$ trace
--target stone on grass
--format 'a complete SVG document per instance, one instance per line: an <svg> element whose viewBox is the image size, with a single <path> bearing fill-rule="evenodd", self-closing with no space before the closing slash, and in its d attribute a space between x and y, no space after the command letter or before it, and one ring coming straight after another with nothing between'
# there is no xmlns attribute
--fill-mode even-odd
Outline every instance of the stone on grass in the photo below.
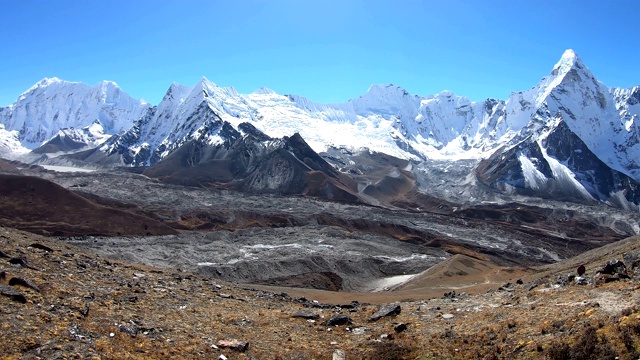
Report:
<svg viewBox="0 0 640 360"><path fill-rule="evenodd" d="M352 320L349 316L341 314L336 314L331 317L331 318L321 324L324 326L336 326L343 325L352 324Z"/></svg>
<svg viewBox="0 0 640 360"><path fill-rule="evenodd" d="M394 326L394 330L396 333L400 333L406 330L407 328L407 324L403 323L399 323Z"/></svg>
<svg viewBox="0 0 640 360"><path fill-rule="evenodd" d="M395 316L401 313L401 306L396 304L387 304L389 305L384 305L379 308L379 310L368 318L368 321L373 322L371 321L376 321L384 317L393 316Z"/></svg>
<svg viewBox="0 0 640 360"><path fill-rule="evenodd" d="M45 245L37 243L32 243L34 244L29 245L30 247L46 251L47 252L51 252L55 251L51 248Z"/></svg>
<svg viewBox="0 0 640 360"><path fill-rule="evenodd" d="M222 340L218 341L217 346L221 348L226 348L234 350L241 352L243 352L247 351L249 347L249 343L235 339L228 339L226 340Z"/></svg>
<svg viewBox="0 0 640 360"><path fill-rule="evenodd" d="M22 278L16 277L12 277L9 281L9 285L12 286L23 286L31 289L37 292L41 292L38 286L32 282L28 280Z"/></svg>
<svg viewBox="0 0 640 360"><path fill-rule="evenodd" d="M12 300L18 302L23 303L23 304L27 302L26 297L21 293L17 291L11 287L10 286L0 285L0 295L8 297Z"/></svg>
<svg viewBox="0 0 640 360"><path fill-rule="evenodd" d="M321 318L319 317L321 316L317 314L309 311L301 310L292 315L292 317L297 318L309 319L313 320Z"/></svg>

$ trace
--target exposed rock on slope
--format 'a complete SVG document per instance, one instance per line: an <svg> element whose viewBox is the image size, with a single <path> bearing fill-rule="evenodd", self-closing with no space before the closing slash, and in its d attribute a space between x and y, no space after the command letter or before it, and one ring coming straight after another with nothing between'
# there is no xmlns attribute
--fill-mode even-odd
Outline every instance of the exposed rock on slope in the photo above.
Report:
<svg viewBox="0 0 640 360"><path fill-rule="evenodd" d="M241 124L240 129L246 132L244 136L226 123L221 126L220 135L224 140L221 144L213 145L194 140L183 145L166 158L145 171L145 175L158 178L166 182L194 186L222 186L254 193L292 195L307 195L342 201L357 202L361 201L356 192L355 183L351 178L337 171L310 148L298 134L280 139L271 139L249 124Z"/></svg>

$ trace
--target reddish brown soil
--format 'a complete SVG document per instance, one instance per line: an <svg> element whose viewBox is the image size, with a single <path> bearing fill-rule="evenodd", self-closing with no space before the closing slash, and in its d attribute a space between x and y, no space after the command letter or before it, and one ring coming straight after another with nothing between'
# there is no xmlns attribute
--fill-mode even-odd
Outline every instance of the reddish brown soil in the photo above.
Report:
<svg viewBox="0 0 640 360"><path fill-rule="evenodd" d="M99 205L51 182L40 178L15 175L0 175L0 224L42 234L63 236L84 235L152 235L175 234L175 230L153 219L126 211L111 208Z"/></svg>

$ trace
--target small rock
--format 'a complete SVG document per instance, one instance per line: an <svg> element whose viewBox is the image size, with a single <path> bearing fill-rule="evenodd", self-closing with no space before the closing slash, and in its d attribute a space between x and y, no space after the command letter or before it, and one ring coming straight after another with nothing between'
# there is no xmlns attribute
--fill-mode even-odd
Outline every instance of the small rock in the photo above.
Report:
<svg viewBox="0 0 640 360"><path fill-rule="evenodd" d="M586 270L585 266L586 265L582 264L577 268L577 273L580 277L585 274Z"/></svg>
<svg viewBox="0 0 640 360"><path fill-rule="evenodd" d="M336 326L343 325L352 324L352 320L349 316L341 314L336 314L331 317L331 318L321 324L324 326Z"/></svg>
<svg viewBox="0 0 640 360"><path fill-rule="evenodd" d="M0 280L4 280L6 277L6 273L5 271L1 271L0 274Z"/></svg>
<svg viewBox="0 0 640 360"><path fill-rule="evenodd" d="M134 326L124 325L120 325L119 327L121 331L126 333L132 337L134 338L137 336L138 332L137 328Z"/></svg>
<svg viewBox="0 0 640 360"><path fill-rule="evenodd" d="M249 327L253 325L253 320L243 318L239 320L234 320L230 323L233 325L243 327Z"/></svg>
<svg viewBox="0 0 640 360"><path fill-rule="evenodd" d="M312 320L319 319L321 315L313 313L309 311L301 310L292 315L292 317L297 318L311 319Z"/></svg>
<svg viewBox="0 0 640 360"><path fill-rule="evenodd" d="M233 298L232 295L224 293L220 293L222 294L218 294L218 298L219 297L227 299Z"/></svg>
<svg viewBox="0 0 640 360"><path fill-rule="evenodd" d="M355 300L348 304L339 305L337 306L343 309L354 309L358 307L360 305L359 302Z"/></svg>
<svg viewBox="0 0 640 360"><path fill-rule="evenodd" d="M443 297L446 299L452 299L456 298L456 294L455 291L449 291L451 292L444 293Z"/></svg>
<svg viewBox="0 0 640 360"><path fill-rule="evenodd" d="M32 282L28 280L22 278L16 277L12 277L9 281L9 285L12 286L23 286L31 289L37 292L41 292L38 286Z"/></svg>
<svg viewBox="0 0 640 360"><path fill-rule="evenodd" d="M4 296L8 297L12 300L18 302L23 303L23 304L27 302L26 297L21 293L15 290L9 286L1 285L0 286L0 294Z"/></svg>
<svg viewBox="0 0 640 360"><path fill-rule="evenodd" d="M391 316L395 316L401 313L401 306L396 304L387 304L389 305L384 305L380 307L378 311L369 317L367 320L371 322L376 321L384 317Z"/></svg>
<svg viewBox="0 0 640 360"><path fill-rule="evenodd" d="M530 291L536 288L540 284L536 283L532 283L528 285L527 284L526 290L529 291Z"/></svg>
<svg viewBox="0 0 640 360"><path fill-rule="evenodd" d="M345 360L346 358L346 354L343 350L335 349L333 353L332 360Z"/></svg>
<svg viewBox="0 0 640 360"><path fill-rule="evenodd" d="M221 354L218 358L218 360L228 360L228 359L225 355Z"/></svg>
<svg viewBox="0 0 640 360"><path fill-rule="evenodd" d="M451 319L455 316L453 314L447 313L445 314L440 315L443 316L441 317L447 320Z"/></svg>
<svg viewBox="0 0 640 360"><path fill-rule="evenodd" d="M28 246L30 246L30 247L46 251L47 252L51 252L55 251L51 248L47 246L38 243L34 243Z"/></svg>
<svg viewBox="0 0 640 360"><path fill-rule="evenodd" d="M588 282L587 278L581 276L577 276L574 280L576 285L587 285L588 283Z"/></svg>
<svg viewBox="0 0 640 360"><path fill-rule="evenodd" d="M10 256L1 250L0 251L0 258L10 258Z"/></svg>
<svg viewBox="0 0 640 360"><path fill-rule="evenodd" d="M406 330L407 328L407 324L403 323L399 323L394 326L394 330L396 333L400 333Z"/></svg>
<svg viewBox="0 0 640 360"><path fill-rule="evenodd" d="M366 332L366 328L364 327L355 327L357 328L353 328L351 331L352 334L360 335L365 333Z"/></svg>
<svg viewBox="0 0 640 360"><path fill-rule="evenodd" d="M247 351L249 347L249 343L248 342L240 341L236 339L230 339L226 340L222 340L218 341L217 346L221 348L227 348L241 352L243 352Z"/></svg>

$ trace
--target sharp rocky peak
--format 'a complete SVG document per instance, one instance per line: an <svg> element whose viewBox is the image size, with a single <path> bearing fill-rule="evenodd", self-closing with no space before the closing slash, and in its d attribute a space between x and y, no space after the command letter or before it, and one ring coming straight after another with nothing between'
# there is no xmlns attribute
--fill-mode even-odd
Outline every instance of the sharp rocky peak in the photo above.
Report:
<svg viewBox="0 0 640 360"><path fill-rule="evenodd" d="M567 49L563 54L559 61L555 65L552 72L552 75L564 75L573 69L579 70L583 70L589 72L584 64L581 59L575 51L571 49Z"/></svg>

